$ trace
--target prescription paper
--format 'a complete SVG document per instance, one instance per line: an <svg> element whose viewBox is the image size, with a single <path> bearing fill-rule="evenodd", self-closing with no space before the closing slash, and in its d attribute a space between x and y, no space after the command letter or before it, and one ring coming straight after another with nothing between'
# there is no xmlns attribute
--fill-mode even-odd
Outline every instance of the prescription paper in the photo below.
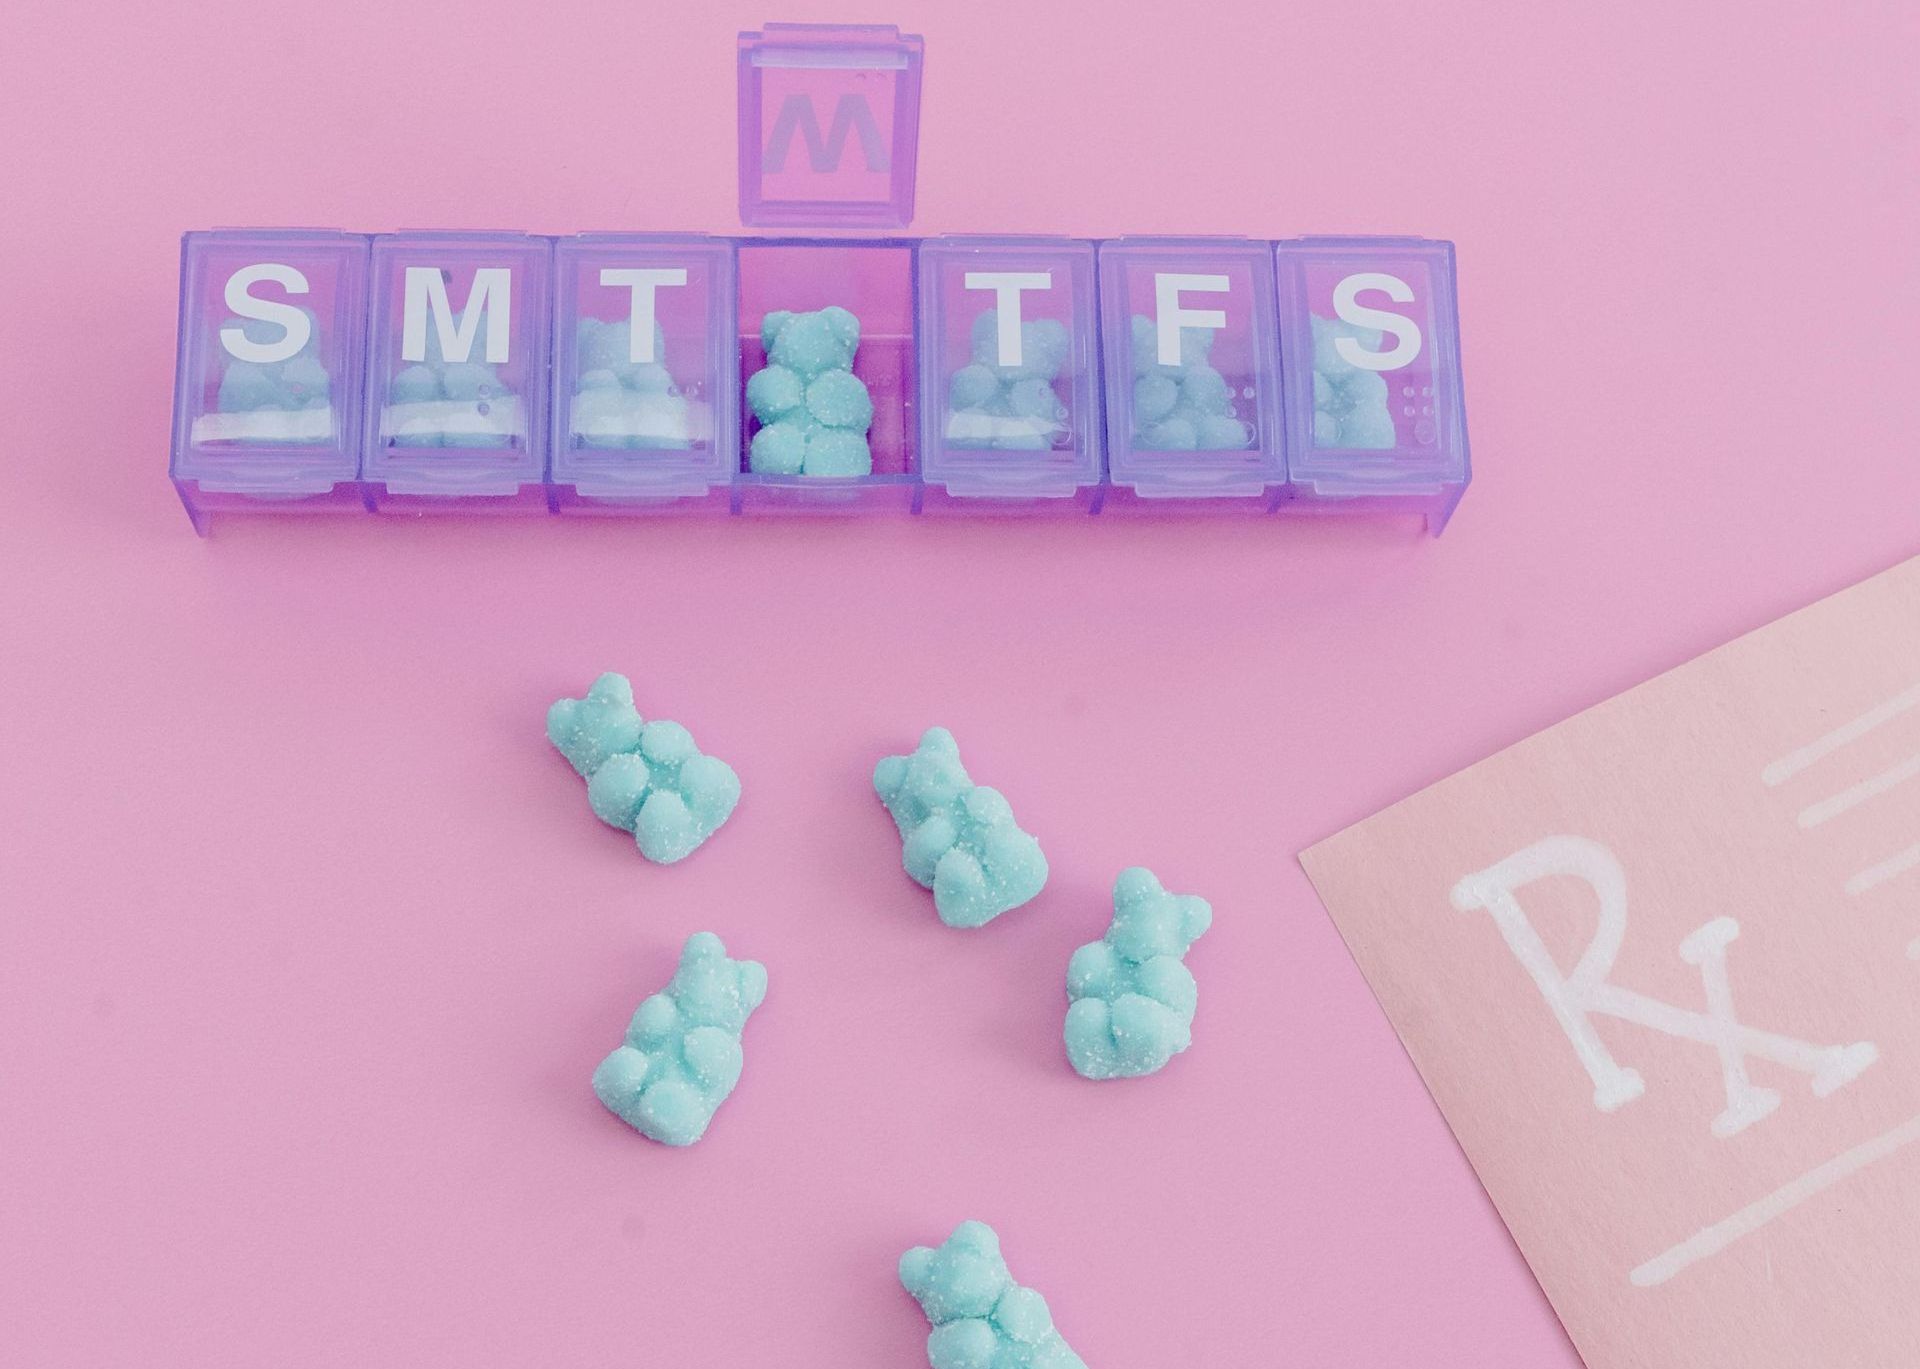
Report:
<svg viewBox="0 0 1920 1369"><path fill-rule="evenodd" d="M1590 1369L1913 1369L1920 1364L1920 558L1766 627L1517 745L1310 849L1301 857L1312 881Z"/></svg>

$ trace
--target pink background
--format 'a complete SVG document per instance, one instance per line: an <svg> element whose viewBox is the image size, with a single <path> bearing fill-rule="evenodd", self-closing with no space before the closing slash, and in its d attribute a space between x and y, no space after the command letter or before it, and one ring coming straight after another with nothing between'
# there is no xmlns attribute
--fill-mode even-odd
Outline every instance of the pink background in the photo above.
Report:
<svg viewBox="0 0 1920 1369"><path fill-rule="evenodd" d="M1300 847L1535 728L1920 548L1912 376L1920 298L1920 21L1909 4L1510 5L1377 16L1350 7L931 5L754 6L129 4L77 3L12 15L0 62L0 407L11 488L0 513L0 822L0 1286L12 1359L36 1365L917 1365L925 1323L892 1279L899 1249L986 1217L1090 1364L1560 1369L1577 1361L1293 860ZM1457 240L1476 486L1437 544L1394 522L1199 522L230 520L199 543L164 481L179 231L207 225L724 229L734 221L733 31L769 18L890 18L928 36L919 230L1421 232ZM1110 879L1134 861L1215 902L1216 927L1191 958L1203 990L1196 1051L1145 1085L1084 1085L1058 1045L1066 955L1105 926ZM697 927L771 966L741 1089L694 1152L652 1147L600 1111L586 1078ZM543 706L607 667L741 770L747 797L729 828L684 867L656 870L589 816L579 782L539 738ZM1047 846L1056 873L1041 900L978 934L947 933L898 869L895 835L865 786L872 760L938 719Z"/></svg>

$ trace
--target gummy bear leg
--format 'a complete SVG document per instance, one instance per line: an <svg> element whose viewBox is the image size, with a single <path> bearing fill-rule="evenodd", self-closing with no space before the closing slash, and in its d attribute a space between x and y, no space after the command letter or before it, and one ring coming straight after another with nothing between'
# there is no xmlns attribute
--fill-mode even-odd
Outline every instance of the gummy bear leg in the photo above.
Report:
<svg viewBox="0 0 1920 1369"><path fill-rule="evenodd" d="M678 1146L690 1145L700 1139L711 1120L711 1113L705 1101L691 1088L677 1079L663 1079L639 1097L634 1123L644 1134L664 1144Z"/></svg>
<svg viewBox="0 0 1920 1369"><path fill-rule="evenodd" d="M687 856L700 845L701 835L684 801L677 793L654 791L641 806L635 825L636 842L643 856L658 863L672 863Z"/></svg>

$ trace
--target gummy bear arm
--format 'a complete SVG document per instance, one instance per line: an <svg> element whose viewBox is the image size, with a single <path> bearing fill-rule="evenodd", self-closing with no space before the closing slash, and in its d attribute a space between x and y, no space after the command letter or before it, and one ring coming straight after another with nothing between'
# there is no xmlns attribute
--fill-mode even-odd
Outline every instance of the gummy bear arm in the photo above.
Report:
<svg viewBox="0 0 1920 1369"><path fill-rule="evenodd" d="M1083 945L1074 952L1070 960L1067 975L1068 994L1073 998L1109 996L1113 989L1115 976L1118 967L1117 958L1111 947L1103 940Z"/></svg>
<svg viewBox="0 0 1920 1369"><path fill-rule="evenodd" d="M1177 957L1158 955L1139 967L1135 975L1134 992L1151 999L1184 1016L1192 1014L1197 1003L1197 983L1191 972Z"/></svg>
<svg viewBox="0 0 1920 1369"><path fill-rule="evenodd" d="M954 847L959 835L954 823L944 815L937 814L928 818L905 834L902 856L904 868L918 882L927 885L932 881L941 858Z"/></svg>
<svg viewBox="0 0 1920 1369"><path fill-rule="evenodd" d="M644 1000L635 1012L628 1034L629 1043L643 1049L654 1049L666 1041L678 1027L680 1014L674 1000L667 993L656 993Z"/></svg>
<svg viewBox="0 0 1920 1369"><path fill-rule="evenodd" d="M1206 899L1192 895L1181 895L1180 900L1184 938L1189 946L1209 930L1212 923L1212 911L1210 903Z"/></svg>
<svg viewBox="0 0 1920 1369"><path fill-rule="evenodd" d="M764 1002L768 986L768 974L764 964L751 960L739 961L740 989L742 1003L748 1012L755 1010Z"/></svg>
<svg viewBox="0 0 1920 1369"><path fill-rule="evenodd" d="M1015 1285L1002 1294L992 1314L992 1321L1003 1333L1021 1344L1032 1345L1045 1339L1053 1329L1051 1314L1045 1299L1037 1290Z"/></svg>
<svg viewBox="0 0 1920 1369"><path fill-rule="evenodd" d="M926 1291L936 1252L929 1247L915 1247L902 1254L899 1263L899 1277L904 1288L917 1299Z"/></svg>

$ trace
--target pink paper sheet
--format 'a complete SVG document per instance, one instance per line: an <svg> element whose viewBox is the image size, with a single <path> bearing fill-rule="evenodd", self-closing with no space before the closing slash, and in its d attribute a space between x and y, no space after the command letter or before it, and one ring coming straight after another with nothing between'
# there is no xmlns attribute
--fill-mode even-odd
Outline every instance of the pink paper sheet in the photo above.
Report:
<svg viewBox="0 0 1920 1369"><path fill-rule="evenodd" d="M1920 559L1768 626L1511 748L1310 849L1301 860L1590 1369L1911 1369L1920 1362L1920 752Z"/></svg>

